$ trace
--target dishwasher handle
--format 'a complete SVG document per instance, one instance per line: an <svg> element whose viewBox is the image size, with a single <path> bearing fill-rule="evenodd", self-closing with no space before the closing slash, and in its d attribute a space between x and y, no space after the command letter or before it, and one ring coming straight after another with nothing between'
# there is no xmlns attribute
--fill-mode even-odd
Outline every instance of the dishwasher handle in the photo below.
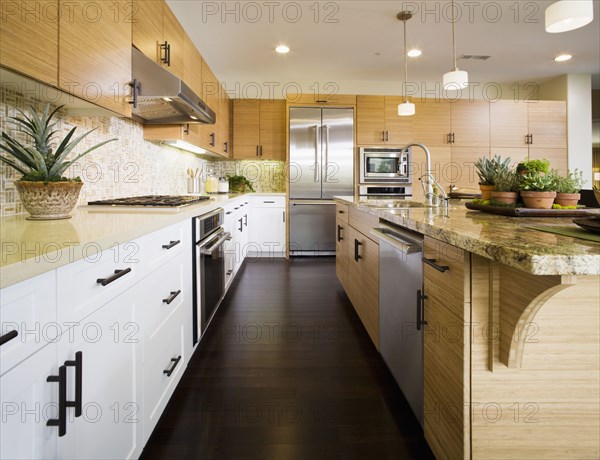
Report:
<svg viewBox="0 0 600 460"><path fill-rule="evenodd" d="M398 250L405 254L413 254L422 252L422 246L421 242L412 239L390 229L386 227L379 228L373 228L370 233L377 238L386 242Z"/></svg>
<svg viewBox="0 0 600 460"><path fill-rule="evenodd" d="M417 330L421 330L423 326L428 324L426 320L424 320L424 301L428 298L421 290L417 290L417 315L416 326Z"/></svg>

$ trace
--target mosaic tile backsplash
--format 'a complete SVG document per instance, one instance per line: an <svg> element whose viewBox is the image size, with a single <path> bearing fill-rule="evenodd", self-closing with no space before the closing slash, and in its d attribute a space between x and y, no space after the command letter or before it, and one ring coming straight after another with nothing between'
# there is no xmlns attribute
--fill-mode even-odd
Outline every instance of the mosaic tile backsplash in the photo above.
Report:
<svg viewBox="0 0 600 460"><path fill-rule="evenodd" d="M73 127L77 127L76 136L94 129L76 149L75 155L104 140L118 139L85 156L69 169L65 175L69 177L80 176L84 183L78 205L85 204L89 201L119 197L152 194L185 194L187 190L186 170L190 168L199 170L204 178L211 167L217 175L232 174L242 174L247 176L258 192L285 192L284 162L254 161L215 161L207 157L202 157L168 146L145 141L143 137L143 126L134 120L112 117L73 117L62 114L58 119L56 140L61 140ZM5 89L0 89L0 130L22 142L28 142L25 134L17 131L13 123L7 118L20 115L14 106L27 111L31 105L39 112L44 108L44 103ZM22 176L4 163L0 163L0 217L25 213L13 182Z"/></svg>

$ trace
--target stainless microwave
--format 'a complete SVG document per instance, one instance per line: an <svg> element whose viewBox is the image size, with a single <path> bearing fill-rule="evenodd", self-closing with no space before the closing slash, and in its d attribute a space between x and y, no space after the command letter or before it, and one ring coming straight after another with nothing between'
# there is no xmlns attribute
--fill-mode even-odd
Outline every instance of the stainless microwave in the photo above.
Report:
<svg viewBox="0 0 600 460"><path fill-rule="evenodd" d="M408 184L412 183L411 170L410 166L411 156L410 148L403 154L402 148L398 147L359 147L360 168L360 183L404 183Z"/></svg>

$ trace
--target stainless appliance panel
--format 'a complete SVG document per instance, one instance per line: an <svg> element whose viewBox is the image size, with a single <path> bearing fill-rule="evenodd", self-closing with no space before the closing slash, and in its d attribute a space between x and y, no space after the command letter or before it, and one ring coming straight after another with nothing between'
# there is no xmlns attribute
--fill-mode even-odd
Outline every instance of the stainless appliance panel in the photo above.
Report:
<svg viewBox="0 0 600 460"><path fill-rule="evenodd" d="M417 291L423 289L422 252L422 238L413 234L400 233L395 229L380 240L380 348L381 354L417 418L422 426L423 420L423 330L417 327L418 306Z"/></svg>
<svg viewBox="0 0 600 460"><path fill-rule="evenodd" d="M350 108L322 108L322 115L323 124L321 128L322 150L322 199L330 199L337 195L354 195L354 111Z"/></svg>
<svg viewBox="0 0 600 460"><path fill-rule="evenodd" d="M322 112L320 108L310 107L291 107L290 112L289 141L290 161L290 199L321 199L321 169L322 159L321 138Z"/></svg>
<svg viewBox="0 0 600 460"><path fill-rule="evenodd" d="M335 201L290 201L290 241L289 246L291 255L335 255Z"/></svg>

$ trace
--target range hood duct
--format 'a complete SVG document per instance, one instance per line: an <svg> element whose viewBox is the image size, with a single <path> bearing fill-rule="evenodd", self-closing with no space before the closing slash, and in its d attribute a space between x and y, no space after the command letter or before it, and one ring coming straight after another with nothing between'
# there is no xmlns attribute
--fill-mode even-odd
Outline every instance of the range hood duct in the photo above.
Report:
<svg viewBox="0 0 600 460"><path fill-rule="evenodd" d="M195 123L214 124L216 120L216 115L183 81L146 56L137 49L132 46L132 69L134 90L133 105L133 114L142 120L143 124L190 124Z"/></svg>

